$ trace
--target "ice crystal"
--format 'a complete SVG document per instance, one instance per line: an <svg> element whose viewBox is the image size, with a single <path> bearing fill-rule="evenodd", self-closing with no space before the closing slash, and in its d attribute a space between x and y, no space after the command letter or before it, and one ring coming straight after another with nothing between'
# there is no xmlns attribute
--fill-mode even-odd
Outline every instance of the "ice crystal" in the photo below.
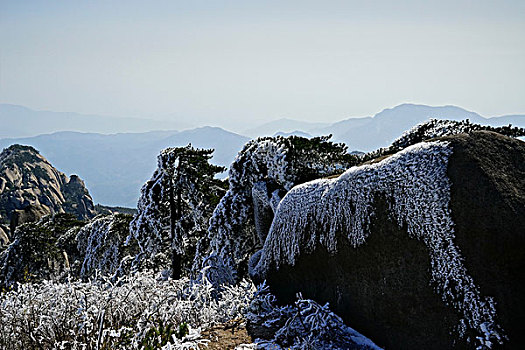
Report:
<svg viewBox="0 0 525 350"><path fill-rule="evenodd" d="M0 349L92 349L96 348L115 349L139 349L148 330L160 323L178 326L183 322L189 325L189 334L181 339L174 338L163 349L198 349L198 345L208 342L200 334L201 329L205 329L241 316L248 307L254 292L253 284L244 281L235 286L225 287L218 292L205 277L196 283L187 279L175 280L165 280L150 272L146 272L125 276L114 282L110 280L100 280L87 282L69 281L62 283L47 280L37 284L21 284L14 290L0 294Z"/></svg>
<svg viewBox="0 0 525 350"><path fill-rule="evenodd" d="M391 199L391 215L400 226L406 226L410 237L422 241L430 251L432 281L445 303L454 307L461 312L468 326L476 330L485 340L502 340L501 329L496 323L495 301L490 297L482 296L472 277L468 274L458 247L454 244L454 226L450 213L450 182L447 175L448 159L453 150L446 142L429 142L414 145L378 163L353 167L335 179L320 179L297 186L287 193L281 202L262 251L252 264L251 275L263 279L273 263L278 269L281 264L293 265L299 255L313 251L319 244L333 254L337 251L337 233L342 232L353 246L357 247L365 242L369 234L370 218L374 216L374 198L378 193Z"/></svg>
<svg viewBox="0 0 525 350"><path fill-rule="evenodd" d="M295 136L287 137L278 136L261 138L248 142L239 153L229 169L229 189L216 208L210 221L209 234L210 246L204 253L214 252L225 260L232 260L232 270L245 269L250 255L262 245L254 227L254 208L252 194L252 189L256 183L270 191L270 204L275 207L280 199L279 193L287 193L294 185L317 178L340 173L357 161L356 157L347 154L346 146L329 142L329 137L320 137L309 139ZM194 269L199 270L205 257L201 256L196 259ZM239 276L244 275L241 270Z"/></svg>

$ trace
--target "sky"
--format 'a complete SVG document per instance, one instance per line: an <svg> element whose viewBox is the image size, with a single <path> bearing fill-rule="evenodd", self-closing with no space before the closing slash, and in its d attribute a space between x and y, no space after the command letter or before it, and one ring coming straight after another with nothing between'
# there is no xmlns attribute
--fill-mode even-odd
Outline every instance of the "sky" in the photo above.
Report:
<svg viewBox="0 0 525 350"><path fill-rule="evenodd" d="M40 1L0 0L0 103L17 104L39 110L66 111L93 114L188 120L227 127L285 118L323 122L332 122L351 117L372 115L384 109L406 102L433 105L457 105L485 116L525 113L525 1L448 1L284 1L173 1L91 1L69 0Z"/></svg>

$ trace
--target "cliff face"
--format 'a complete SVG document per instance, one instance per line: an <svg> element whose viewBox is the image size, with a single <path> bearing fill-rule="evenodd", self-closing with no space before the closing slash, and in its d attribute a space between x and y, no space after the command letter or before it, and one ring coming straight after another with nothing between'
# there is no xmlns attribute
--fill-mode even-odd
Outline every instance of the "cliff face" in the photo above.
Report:
<svg viewBox="0 0 525 350"><path fill-rule="evenodd" d="M67 212L76 215L78 219L91 219L95 214L93 202L82 180L75 175L69 178L63 173L54 168L38 151L29 146L13 145L3 150L0 154L0 222L10 222L12 231L19 224L36 220L44 215Z"/></svg>
<svg viewBox="0 0 525 350"><path fill-rule="evenodd" d="M525 302L522 297L525 281L522 273L525 264L525 142L494 133L481 131L452 136L412 146L379 162L352 168L336 179L321 179L295 187L283 199L279 205L263 249L252 258L250 275L257 281L265 280L281 302L291 301L297 292L319 302L329 302L332 309L356 329L388 349L496 348L502 345L506 348L520 348L522 335L525 330Z"/></svg>

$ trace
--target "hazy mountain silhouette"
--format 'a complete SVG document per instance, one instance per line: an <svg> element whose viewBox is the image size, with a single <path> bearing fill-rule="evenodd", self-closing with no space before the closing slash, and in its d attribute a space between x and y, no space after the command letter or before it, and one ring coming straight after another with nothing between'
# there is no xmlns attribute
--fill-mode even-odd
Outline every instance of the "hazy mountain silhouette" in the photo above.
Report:
<svg viewBox="0 0 525 350"><path fill-rule="evenodd" d="M141 186L150 176L156 165L156 157L162 148L177 146L184 146L191 142L195 147L216 149L212 163L229 166L248 138L216 127L203 127L180 132L166 128L162 131L111 134L71 132L58 132L23 138L0 139L1 149L15 143L34 146L53 164L67 173L78 174L83 178L95 201L106 205L135 206ZM511 115L488 118L455 106L434 107L422 105L403 104L383 111L371 117L351 118L331 124L306 122L289 119L282 119L263 124L246 131L251 137L277 135L299 135L304 137L333 134L332 140L346 143L351 151L368 151L387 146L409 128L431 118L461 120L467 118L476 123L495 126L511 124L525 128L525 115ZM131 130L145 128L157 128L150 121L141 119L101 117L70 113L38 112L19 106L0 104L1 135L43 133L57 128L87 131L98 130Z"/></svg>
<svg viewBox="0 0 525 350"><path fill-rule="evenodd" d="M156 158L161 149L168 147L184 146L190 143L195 147L216 149L212 163L229 166L237 153L248 140L246 137L213 127L204 127L180 132L176 131L161 131L142 133L126 133L106 135L92 133L60 132L27 138L7 139L0 139L0 147L3 148L16 143L28 145L35 147L51 162L58 168L67 173L77 174L84 179L89 190L95 202L107 205L115 205L131 207L135 207L141 186L149 179L156 166Z"/></svg>
<svg viewBox="0 0 525 350"><path fill-rule="evenodd" d="M311 130L316 130L331 125L328 123L316 123L308 122L285 118L276 120L262 124L253 128L250 128L242 133L253 138L261 136L270 136L274 135L279 132L286 133L290 133L300 131L307 133Z"/></svg>
<svg viewBox="0 0 525 350"><path fill-rule="evenodd" d="M488 118L455 106L443 106L437 107L412 104L403 104L392 108L383 110L372 117L351 118L320 127L314 123L301 122L289 119L283 119L264 124L259 127L251 129L250 133L255 135L257 130L261 130L258 135L275 134L280 132L284 133L294 130L294 132L304 132L314 136L333 134L332 141L343 142L348 145L350 150L371 151L381 147L386 147L406 130L417 124L432 118L458 120L469 119L473 122L485 125L500 126L511 124L516 126L525 127L525 115L511 115Z"/></svg>
<svg viewBox="0 0 525 350"><path fill-rule="evenodd" d="M510 123L516 126L525 127L525 115L518 115L489 118L485 118L478 114L455 106L447 106L435 107L423 105L403 104L393 108L384 110L372 117L368 118L352 118L332 125L321 133L333 133L333 140L346 143L350 149L369 151L382 147L388 146L393 140L399 136L406 130L417 124L432 118L437 119L443 119L458 120L469 119L473 122L485 125L498 126L508 125Z"/></svg>
<svg viewBox="0 0 525 350"><path fill-rule="evenodd" d="M95 115L91 115L68 112L36 111L22 106L7 104L0 104L0 124L2 127L0 130L0 137L27 137L60 131L71 131L100 133L135 132L145 132L155 130L165 130L184 129L191 126L187 123L178 121L162 121L149 119L131 118L124 118Z"/></svg>

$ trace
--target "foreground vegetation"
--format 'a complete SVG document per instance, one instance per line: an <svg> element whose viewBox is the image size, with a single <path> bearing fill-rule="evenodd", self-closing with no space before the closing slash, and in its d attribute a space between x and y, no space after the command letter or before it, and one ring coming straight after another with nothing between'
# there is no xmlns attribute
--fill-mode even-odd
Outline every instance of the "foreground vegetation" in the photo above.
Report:
<svg viewBox="0 0 525 350"><path fill-rule="evenodd" d="M159 349L163 348L184 349L196 349L198 345L207 342L200 335L201 330L240 317L247 309L255 291L252 284L244 281L235 286L224 286L219 290L213 287L203 275L198 283L185 279L176 280L163 278L149 271L123 277L114 283L104 278L87 282L75 281L57 282L53 281L19 284L15 290L4 292L0 300L0 349L140 349Z"/></svg>

